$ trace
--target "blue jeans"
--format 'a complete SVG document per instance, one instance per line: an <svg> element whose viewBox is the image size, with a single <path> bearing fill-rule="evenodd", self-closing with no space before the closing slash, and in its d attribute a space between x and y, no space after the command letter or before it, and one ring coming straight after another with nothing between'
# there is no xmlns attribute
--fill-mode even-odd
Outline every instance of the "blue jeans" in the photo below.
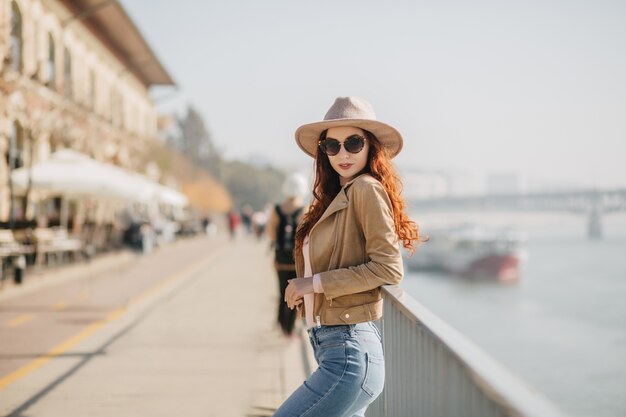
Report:
<svg viewBox="0 0 626 417"><path fill-rule="evenodd" d="M275 413L273 417L316 417L363 417L366 409L383 390L385 375L384 360L381 335L373 323L366 322L353 325L323 326L309 329L309 338L314 350L315 358L319 366L310 376L280 407Z"/></svg>

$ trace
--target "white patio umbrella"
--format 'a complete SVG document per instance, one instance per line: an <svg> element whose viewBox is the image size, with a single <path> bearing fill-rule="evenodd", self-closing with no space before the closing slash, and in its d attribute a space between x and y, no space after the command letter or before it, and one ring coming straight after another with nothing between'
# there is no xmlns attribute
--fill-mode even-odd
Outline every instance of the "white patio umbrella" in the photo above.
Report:
<svg viewBox="0 0 626 417"><path fill-rule="evenodd" d="M121 175L112 175L111 167L72 150L62 150L53 154L49 160L35 165L31 168L23 167L16 170L12 173L13 186L18 190L25 190L28 186L29 175L34 189L51 194L57 194L75 196L92 196L119 199L125 199L127 193L124 192L125 185Z"/></svg>
<svg viewBox="0 0 626 417"><path fill-rule="evenodd" d="M176 207L185 207L188 203L188 198L184 194L173 189L159 184L158 191L158 198L162 204L170 205Z"/></svg>
<svg viewBox="0 0 626 417"><path fill-rule="evenodd" d="M12 177L15 189L24 190L28 187L28 179L30 174L33 189L51 194L58 194L72 196L90 196L134 202L147 203L155 202L179 207L187 205L187 198L182 193L157 183L140 174L126 170L116 166L98 161L76 151L65 149L54 153L47 161L37 164L30 169L23 167L14 171Z"/></svg>

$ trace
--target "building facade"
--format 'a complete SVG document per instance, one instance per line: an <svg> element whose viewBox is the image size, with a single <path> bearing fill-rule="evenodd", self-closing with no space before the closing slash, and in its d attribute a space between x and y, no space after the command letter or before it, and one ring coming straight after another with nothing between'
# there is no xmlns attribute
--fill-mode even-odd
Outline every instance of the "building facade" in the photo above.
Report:
<svg viewBox="0 0 626 417"><path fill-rule="evenodd" d="M157 118L154 104L148 94L152 85L174 85L173 81L130 18L117 1L89 0L0 0L0 223L9 220L11 210L14 218L23 219L33 216L30 202L39 200L35 192L17 196L9 179L12 170L47 160L52 153L62 148L70 148L99 160L137 171L145 171L147 144L156 138Z"/></svg>

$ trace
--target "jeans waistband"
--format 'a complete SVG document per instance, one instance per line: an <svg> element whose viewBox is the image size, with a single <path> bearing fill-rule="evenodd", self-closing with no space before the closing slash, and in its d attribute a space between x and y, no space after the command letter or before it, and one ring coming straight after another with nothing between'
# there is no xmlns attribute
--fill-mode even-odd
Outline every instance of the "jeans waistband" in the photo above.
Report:
<svg viewBox="0 0 626 417"><path fill-rule="evenodd" d="M317 326L307 329L308 333L313 336L318 336L324 334L335 332L345 332L354 329L356 325L352 324L353 325L322 325L318 327Z"/></svg>
<svg viewBox="0 0 626 417"><path fill-rule="evenodd" d="M350 332L356 329L359 330L365 330L365 328L369 328L372 326L374 326L372 322L362 322L362 323L342 325L322 325L318 327L316 326L307 329L309 336L313 336L317 337L321 335L326 334L337 332Z"/></svg>

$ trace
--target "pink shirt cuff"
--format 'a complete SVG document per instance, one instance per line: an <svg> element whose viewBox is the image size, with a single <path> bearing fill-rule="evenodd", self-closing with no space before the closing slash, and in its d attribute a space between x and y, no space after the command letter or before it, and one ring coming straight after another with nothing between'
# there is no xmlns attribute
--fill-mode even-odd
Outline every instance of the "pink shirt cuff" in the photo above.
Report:
<svg viewBox="0 0 626 417"><path fill-rule="evenodd" d="M314 292L317 293L322 293L324 292L323 289L321 282L320 276L319 274L315 274L313 277L313 282Z"/></svg>

